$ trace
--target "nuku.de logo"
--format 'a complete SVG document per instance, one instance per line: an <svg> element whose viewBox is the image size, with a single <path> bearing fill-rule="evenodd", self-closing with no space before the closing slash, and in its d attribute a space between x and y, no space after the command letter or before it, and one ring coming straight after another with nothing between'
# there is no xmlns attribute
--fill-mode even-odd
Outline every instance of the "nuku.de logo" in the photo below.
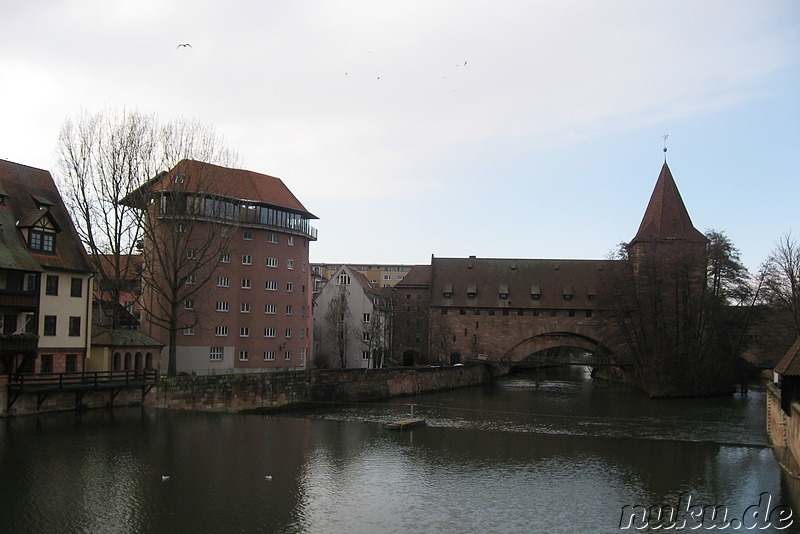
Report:
<svg viewBox="0 0 800 534"><path fill-rule="evenodd" d="M771 527L777 530L785 529L793 524L793 511L788 505L772 505L772 495L768 492L762 492L759 496L758 503L750 505L739 515L731 511L724 505L708 505L692 504L692 494L684 492L680 494L676 505L669 504L645 506L641 505L626 505L622 507L619 525L620 530L642 530L647 529L670 530L697 530L701 529L716 530L726 529L739 530L763 530Z"/></svg>

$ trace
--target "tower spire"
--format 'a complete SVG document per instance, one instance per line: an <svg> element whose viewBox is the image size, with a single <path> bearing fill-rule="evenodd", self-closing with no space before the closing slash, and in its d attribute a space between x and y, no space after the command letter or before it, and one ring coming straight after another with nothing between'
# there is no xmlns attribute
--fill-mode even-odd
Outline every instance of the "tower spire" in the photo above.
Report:
<svg viewBox="0 0 800 534"><path fill-rule="evenodd" d="M667 143L667 140L669 136L668 134L664 134L662 137L664 141L664 145L663 149L664 155L664 163L666 164Z"/></svg>

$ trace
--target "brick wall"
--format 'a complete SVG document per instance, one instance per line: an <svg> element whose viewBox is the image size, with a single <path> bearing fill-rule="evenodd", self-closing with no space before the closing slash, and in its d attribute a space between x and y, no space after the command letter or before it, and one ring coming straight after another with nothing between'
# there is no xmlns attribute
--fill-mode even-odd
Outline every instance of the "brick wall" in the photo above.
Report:
<svg viewBox="0 0 800 534"><path fill-rule="evenodd" d="M358 402L379 400L391 397L476 385L490 382L493 375L489 367L481 363L460 367L421 368L415 369L369 369L313 370L298 372L193 376L186 376L164 379L160 384L157 392L146 399L147 405L160 408L226 412L232 413L247 410L273 409L295 404L335 402Z"/></svg>

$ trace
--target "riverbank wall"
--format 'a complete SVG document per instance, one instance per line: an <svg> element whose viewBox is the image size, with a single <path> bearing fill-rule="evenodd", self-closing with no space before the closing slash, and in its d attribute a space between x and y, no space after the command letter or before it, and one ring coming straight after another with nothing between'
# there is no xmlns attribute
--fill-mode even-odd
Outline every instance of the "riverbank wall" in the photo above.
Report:
<svg viewBox="0 0 800 534"><path fill-rule="evenodd" d="M781 407L781 390L773 383L769 383L767 387L766 404L766 428L768 439L775 451L778 459L782 466L794 477L800 477L800 404L792 402L789 415Z"/></svg>
<svg viewBox="0 0 800 534"><path fill-rule="evenodd" d="M369 369L315 370L274 373L185 376L163 379L156 390L147 397L145 404L155 408L233 413L245 411L266 411L329 403L377 401L394 397L486 384L505 371L486 364L476 363L455 367Z"/></svg>

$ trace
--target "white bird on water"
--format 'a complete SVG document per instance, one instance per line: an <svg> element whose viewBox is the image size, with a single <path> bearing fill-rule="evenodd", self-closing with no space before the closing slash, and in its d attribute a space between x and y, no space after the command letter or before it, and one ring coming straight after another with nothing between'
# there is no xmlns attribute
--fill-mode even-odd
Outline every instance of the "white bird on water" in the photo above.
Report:
<svg viewBox="0 0 800 534"><path fill-rule="evenodd" d="M170 476L166 475L162 475L161 477L161 481L164 482L165 482L170 480Z"/></svg>
<svg viewBox="0 0 800 534"><path fill-rule="evenodd" d="M263 478L265 478L265 480L270 481L272 480L272 476L271 475L267 475Z"/></svg>

